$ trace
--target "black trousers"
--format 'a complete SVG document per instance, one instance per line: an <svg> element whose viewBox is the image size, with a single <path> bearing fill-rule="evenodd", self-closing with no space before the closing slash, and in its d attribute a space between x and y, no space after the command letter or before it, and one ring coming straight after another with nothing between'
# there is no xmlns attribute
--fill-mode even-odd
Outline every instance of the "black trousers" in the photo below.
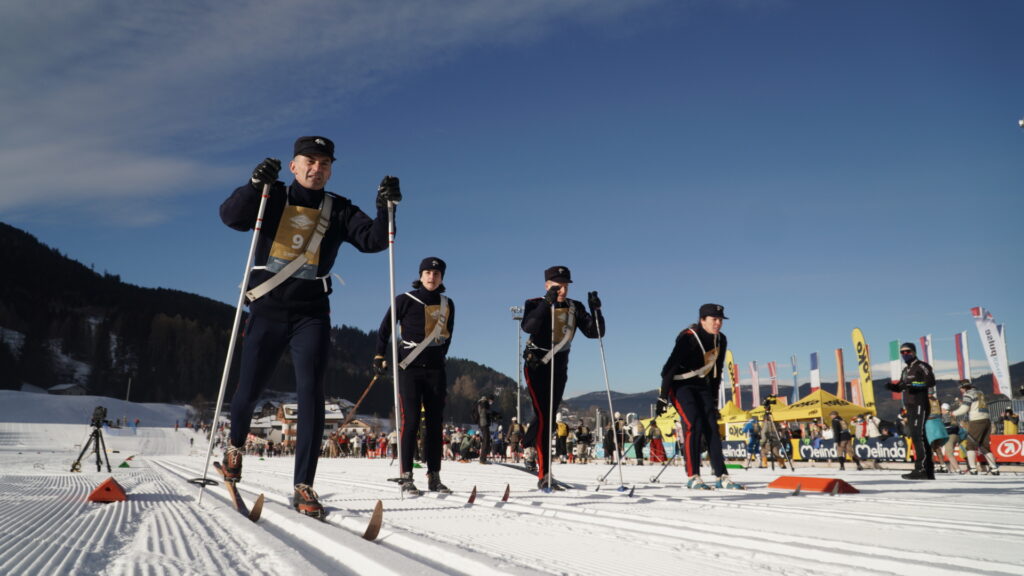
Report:
<svg viewBox="0 0 1024 576"><path fill-rule="evenodd" d="M412 366L400 371L399 379L400 435L400 448L401 454L400 471L404 473L413 471L413 461L417 445L417 434L420 427L421 411L425 419L424 454L428 472L439 472L441 467L443 432L443 413L446 401L446 372L444 368L428 368Z"/></svg>
<svg viewBox="0 0 1024 576"><path fill-rule="evenodd" d="M914 448L915 456L915 470L925 471L930 474L934 474L934 464L931 447L926 438L925 425L930 412L930 406L926 403L918 405L907 405L907 425L910 438Z"/></svg>
<svg viewBox="0 0 1024 576"><path fill-rule="evenodd" d="M231 403L231 424L230 441L233 446L244 447L249 431L254 408L271 377L283 352L288 348L294 366L298 407L295 453L294 483L313 485L323 438L325 414L324 378L330 343L330 320L328 316L308 317L281 322L251 315L248 320L243 340L239 381Z"/></svg>
<svg viewBox="0 0 1024 576"><path fill-rule="evenodd" d="M567 380L568 352L557 354L552 360L554 364L554 385L551 384L551 365L541 365L537 367L527 366L525 370L526 379L533 407L534 415L526 432L523 443L524 447L535 446L537 454L538 476L543 479L547 475L549 468L549 457L552 444L552 430L553 416L551 406L557 412L563 396Z"/></svg>
<svg viewBox="0 0 1024 576"><path fill-rule="evenodd" d="M699 475L700 469L700 458L703 444L705 441L713 474L718 477L726 474L726 470L721 437L718 426L717 391L701 385L688 385L678 384L670 391L670 398L682 420L684 429L684 456L687 476Z"/></svg>

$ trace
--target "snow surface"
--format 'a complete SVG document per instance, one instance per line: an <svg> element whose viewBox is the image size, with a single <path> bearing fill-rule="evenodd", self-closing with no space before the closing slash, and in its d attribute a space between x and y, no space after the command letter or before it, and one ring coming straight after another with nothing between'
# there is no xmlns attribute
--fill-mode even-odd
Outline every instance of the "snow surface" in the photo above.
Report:
<svg viewBox="0 0 1024 576"><path fill-rule="evenodd" d="M1019 473L1004 466L1003 476L942 476L934 482L907 482L894 470L859 472L798 464L797 476L841 477L861 491L857 494L792 493L765 487L780 474L765 470L731 471L750 491L693 492L682 487L683 469L673 466L657 484L649 481L659 467L627 465L622 474L634 494L620 492L617 471L597 490L607 465L555 465L556 477L585 487L551 495L537 491L534 477L502 466L444 462L442 476L456 494L402 499L395 484L386 480L398 471L388 460L321 459L315 488L332 511L329 524L304 517L289 509L293 460L246 458L242 490L250 503L260 491L268 498L261 520L255 525L232 510L222 486L209 487L198 502L199 489L185 480L203 475L206 441L188 430L174 431L174 421L185 419L184 407L129 404L109 398L53 396L0 390L0 574L332 574L617 574L754 574L903 575L1024 574L1024 490ZM95 406L106 405L111 416L142 420L137 433L114 430L103 433L114 472L96 472L95 453L86 452L80 473L68 472L90 433L88 422ZM128 491L128 502L96 504L85 499L102 482L112 476ZM376 543L359 537L377 499L384 502L385 525ZM467 504L468 492L477 486L476 504ZM425 471L418 469L415 478L425 485ZM511 493L508 502L500 501L507 484Z"/></svg>

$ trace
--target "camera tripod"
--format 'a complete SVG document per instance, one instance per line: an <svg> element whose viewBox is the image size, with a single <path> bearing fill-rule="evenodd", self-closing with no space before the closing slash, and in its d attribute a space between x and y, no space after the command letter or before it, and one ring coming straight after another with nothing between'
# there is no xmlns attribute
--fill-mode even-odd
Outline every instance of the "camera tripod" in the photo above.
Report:
<svg viewBox="0 0 1024 576"><path fill-rule="evenodd" d="M785 459L789 466L790 470L795 470L790 455L791 446L785 446L779 432L771 412L770 406L766 406L764 417L765 419L764 426L768 426L768 446L761 446L763 456L767 459L771 455L772 469L774 471L776 457L772 454L763 454L766 448L770 453L773 446L777 446L780 453Z"/></svg>
<svg viewBox="0 0 1024 576"><path fill-rule="evenodd" d="M103 460L106 460L107 469L108 473L112 471L107 453L100 426L93 426L88 440L76 460L71 467L71 472L81 472L81 460L92 445L96 458L97 472L101 471ZM100 458L102 453L103 459Z"/></svg>

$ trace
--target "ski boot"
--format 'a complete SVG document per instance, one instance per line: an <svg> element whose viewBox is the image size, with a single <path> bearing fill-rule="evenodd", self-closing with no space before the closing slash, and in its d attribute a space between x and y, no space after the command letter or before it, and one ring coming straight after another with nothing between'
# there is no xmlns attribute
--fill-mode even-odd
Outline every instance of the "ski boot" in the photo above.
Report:
<svg viewBox="0 0 1024 576"><path fill-rule="evenodd" d="M429 491L444 494L451 494L452 492L449 488L442 483L440 479L439 472L427 472L428 482L428 487Z"/></svg>
<svg viewBox="0 0 1024 576"><path fill-rule="evenodd" d="M914 468L910 473L904 474L901 477L908 480L917 480L934 479L934 474L930 479L926 470Z"/></svg>
<svg viewBox="0 0 1024 576"><path fill-rule="evenodd" d="M744 486L732 480L727 473L723 475L718 477L715 486L716 489L728 489L743 490L746 488Z"/></svg>
<svg viewBox="0 0 1024 576"><path fill-rule="evenodd" d="M699 475L692 475L688 480L686 485L688 489L710 490L711 488L701 479Z"/></svg>
<svg viewBox="0 0 1024 576"><path fill-rule="evenodd" d="M229 445L224 454L222 465L223 476L225 482L237 482L241 480L242 464L243 455L241 449L233 446Z"/></svg>
<svg viewBox="0 0 1024 576"><path fill-rule="evenodd" d="M294 492L293 505L298 512L321 520L327 515L319 501L317 493L308 484L296 484Z"/></svg>
<svg viewBox="0 0 1024 576"><path fill-rule="evenodd" d="M566 489L560 484L549 474L549 475L539 479L537 485L539 489L546 492L549 491L549 484L548 480L550 479L550 491L563 491Z"/></svg>
<svg viewBox="0 0 1024 576"><path fill-rule="evenodd" d="M415 486L413 479L413 472L408 472L402 473L399 483L400 484L402 493L409 496L418 496L422 495L422 491Z"/></svg>

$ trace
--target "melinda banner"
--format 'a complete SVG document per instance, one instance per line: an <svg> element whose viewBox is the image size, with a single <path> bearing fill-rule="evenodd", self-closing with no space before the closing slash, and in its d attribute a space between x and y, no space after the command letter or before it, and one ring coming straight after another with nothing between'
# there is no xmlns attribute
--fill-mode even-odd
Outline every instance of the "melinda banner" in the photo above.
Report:
<svg viewBox="0 0 1024 576"><path fill-rule="evenodd" d="M891 437L885 440L873 439L854 442L854 449L859 459L867 461L879 460L885 462L910 462L910 450L907 437ZM819 439L815 442L795 439L791 441L791 454L794 461L836 461L838 457L834 440ZM1024 435L991 435L990 447L997 461L1001 463L1024 463ZM746 440L732 439L723 441L724 458L743 460L747 459ZM730 438L736 438L741 435L741 424L731 431ZM958 460L965 461L958 450Z"/></svg>

